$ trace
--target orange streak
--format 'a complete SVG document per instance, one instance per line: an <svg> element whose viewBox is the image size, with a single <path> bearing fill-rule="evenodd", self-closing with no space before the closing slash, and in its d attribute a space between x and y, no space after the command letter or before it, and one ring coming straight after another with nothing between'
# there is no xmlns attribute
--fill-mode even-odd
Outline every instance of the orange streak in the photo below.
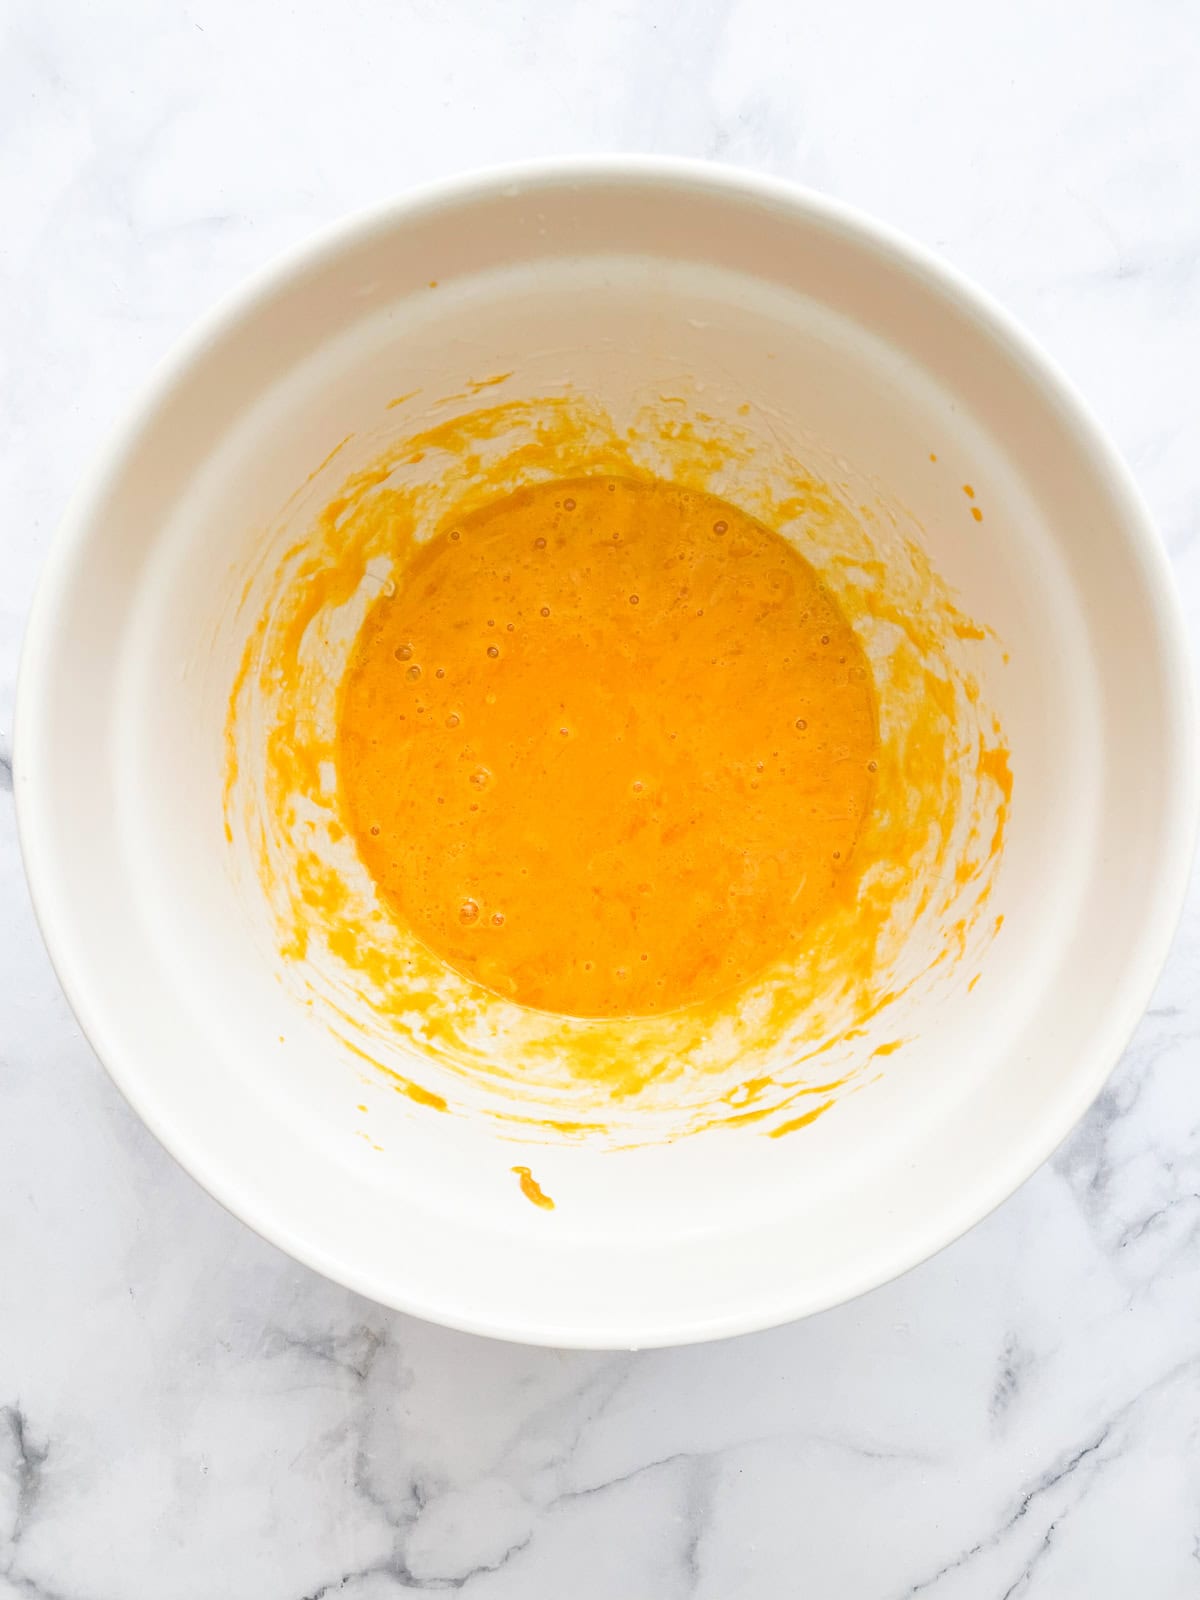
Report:
<svg viewBox="0 0 1200 1600"><path fill-rule="evenodd" d="M830 1099L808 1112L784 1123L771 1131L770 1137L777 1138L811 1124L831 1108L835 1103L834 1099Z"/></svg>
<svg viewBox="0 0 1200 1600"><path fill-rule="evenodd" d="M518 1176L522 1193L535 1205L543 1209L551 1210L555 1209L555 1202L543 1190L533 1177L530 1168L523 1166L515 1166L510 1170Z"/></svg>

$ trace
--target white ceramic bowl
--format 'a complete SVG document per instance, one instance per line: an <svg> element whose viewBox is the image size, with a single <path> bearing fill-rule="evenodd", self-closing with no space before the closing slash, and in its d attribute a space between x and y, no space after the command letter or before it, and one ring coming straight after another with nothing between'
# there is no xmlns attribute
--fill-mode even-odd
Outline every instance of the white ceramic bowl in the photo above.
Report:
<svg viewBox="0 0 1200 1600"><path fill-rule="evenodd" d="M1190 673L1167 562L1127 472L1070 386L1000 309L920 249L829 200L747 174L675 161L617 159L543 164L438 185L323 235L232 296L173 356L78 493L48 559L27 638L18 701L15 782L24 855L44 936L75 1012L116 1082L159 1139L210 1192L262 1234L316 1269L382 1302L453 1326L531 1342L604 1347L685 1342L761 1328L840 1302L910 1267L969 1228L1043 1162L1096 1095L1146 1004L1180 909L1194 832L1197 780ZM398 1100L373 1123L386 1156L353 1137L361 1067L309 1026L248 929L222 834L223 718L240 642L220 633L231 573L250 570L263 529L334 443L377 417L387 394L425 382L445 387L532 361L543 384L557 374L602 391L619 371L651 386L673 372L766 398L779 421L884 483L927 530L933 564L1011 650L998 699L1017 786L995 906L1007 919L972 994L963 980L916 1018L910 1043L880 1084L794 1142L741 1133L628 1150L503 1146L469 1117L410 1117ZM525 1158L560 1203L553 1216L527 1205L508 1172ZM969 523L960 485L968 472L987 523Z"/></svg>

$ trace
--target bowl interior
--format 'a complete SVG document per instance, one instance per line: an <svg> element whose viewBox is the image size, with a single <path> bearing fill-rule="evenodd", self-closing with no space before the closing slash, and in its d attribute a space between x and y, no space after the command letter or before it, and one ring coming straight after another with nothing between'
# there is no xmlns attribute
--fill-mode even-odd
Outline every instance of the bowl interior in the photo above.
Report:
<svg viewBox="0 0 1200 1600"><path fill-rule="evenodd" d="M238 299L189 347L80 498L46 581L23 676L18 755L23 836L40 915L72 1000L100 1053L141 1114L191 1171L250 1224L313 1265L381 1300L456 1325L536 1341L603 1345L667 1342L766 1325L840 1300L908 1266L979 1218L1045 1156L1095 1094L1146 997L1172 925L1191 814L1186 698L1160 559L1118 468L1069 398L1012 332L920 258L825 206L768 186L707 173L598 170L491 181L434 196L345 231ZM652 397L681 392L719 417L750 401L759 429L850 480L879 485L913 517L935 570L1005 647L980 660L981 689L1004 728L1016 787L990 913L1004 925L972 963L889 1018L888 1035L905 1041L878 1077L798 1136L773 1141L753 1127L620 1149L506 1133L470 1113L436 1117L399 1095L314 1020L272 953L252 887L233 867L223 828L226 713L247 630L237 599L305 514L285 509L338 444L311 493L330 492L387 437L398 395L452 396L502 373L506 400L579 390L622 417ZM526 1163L558 1204L553 1214L530 1207L510 1173Z"/></svg>

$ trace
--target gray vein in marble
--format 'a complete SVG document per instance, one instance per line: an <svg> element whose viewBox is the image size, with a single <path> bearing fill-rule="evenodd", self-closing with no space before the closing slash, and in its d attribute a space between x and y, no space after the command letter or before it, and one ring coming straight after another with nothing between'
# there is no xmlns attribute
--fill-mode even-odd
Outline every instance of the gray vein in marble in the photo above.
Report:
<svg viewBox="0 0 1200 1600"><path fill-rule="evenodd" d="M496 1562L477 1566L458 1576L418 1578L411 1572L400 1553L387 1561L345 1573L299 1598L299 1600L326 1600L344 1590L350 1584L374 1577L382 1577L392 1579L403 1587L420 1592L438 1591L451 1592L463 1589L468 1583L481 1576L501 1571L510 1559L529 1546L534 1536L530 1534L507 1549Z"/></svg>
<svg viewBox="0 0 1200 1600"><path fill-rule="evenodd" d="M11 1472L15 1488L15 1502L7 1541L11 1549L18 1545L28 1522L34 1513L42 1484L42 1474L49 1448L37 1445L32 1438L26 1417L18 1406L10 1405L0 1410L0 1425L7 1431L10 1443L10 1453L14 1458Z"/></svg>
<svg viewBox="0 0 1200 1600"><path fill-rule="evenodd" d="M685 1540L682 1555L682 1565L687 1585L686 1594L694 1594L700 1589L702 1574L700 1555L703 1542L712 1519L719 1476L717 1461L711 1457L697 1457L692 1459L688 1479L684 1515Z"/></svg>
<svg viewBox="0 0 1200 1600"><path fill-rule="evenodd" d="M1144 1236L1152 1229L1157 1227L1181 1206L1190 1206L1200 1203L1200 1192L1192 1191L1175 1197L1157 1208L1135 1224L1131 1224L1119 1241L1120 1248L1124 1249L1136 1242ZM1187 1242L1191 1242L1200 1231L1200 1216L1190 1226L1187 1233Z"/></svg>
<svg viewBox="0 0 1200 1600"><path fill-rule="evenodd" d="M945 1578L966 1566L983 1552L997 1548L1027 1516L1034 1505L1049 1491L1072 1476L1083 1463L1098 1452L1110 1437L1112 1426L1110 1422L1104 1426L1093 1439L1079 1449L1061 1465L1048 1470L1025 1493L1008 1519L992 1534L973 1545L932 1574L903 1591L905 1599L931 1590ZM1048 1535L1043 1540L1038 1556L1027 1562L1020 1576L1005 1594L1011 1594L1020 1583L1026 1580L1036 1561L1048 1546ZM1053 1530L1059 1518L1049 1525Z"/></svg>
<svg viewBox="0 0 1200 1600"><path fill-rule="evenodd" d="M22 1600L76 1600L76 1597L69 1595L62 1590L49 1588L29 1578L4 1572L3 1579L11 1596L18 1597Z"/></svg>
<svg viewBox="0 0 1200 1600"><path fill-rule="evenodd" d="M1023 1383L1033 1363L1032 1355L1023 1345L1015 1333L1009 1332L1005 1338L1000 1360L1000 1367L989 1403L989 1415L994 1428L998 1429L1002 1427L1007 1414L1017 1397Z"/></svg>
<svg viewBox="0 0 1200 1600"><path fill-rule="evenodd" d="M1093 1222L1109 1219L1109 1190L1123 1162L1113 1149L1113 1138L1127 1129L1152 1074L1161 1060L1195 1035L1178 1007L1161 1003L1151 1008L1121 1067L1101 1093L1062 1149L1052 1158L1051 1167L1067 1181L1083 1213Z"/></svg>
<svg viewBox="0 0 1200 1600"><path fill-rule="evenodd" d="M43 1475L49 1453L49 1446L35 1442L28 1419L18 1404L11 1404L0 1409L0 1441L7 1445L3 1453L9 1457L8 1476L12 1489L9 1525L0 1548L0 1576L16 1593L30 1600L66 1600L58 1591L49 1589L22 1575L18 1569L23 1538L35 1519L43 1486Z"/></svg>
<svg viewBox="0 0 1200 1600"><path fill-rule="evenodd" d="M698 1588L700 1579L699 1553L712 1508L718 1465L715 1454L680 1452L642 1463L624 1473L602 1481L555 1494L538 1509L542 1517L572 1502L588 1501L667 1469L682 1469L687 1475L681 1561L688 1576L689 1594ZM406 1587L424 1591L458 1591L477 1576L498 1571L533 1542L536 1528L507 1547L496 1561L478 1564L461 1574L418 1576L412 1571L405 1556L405 1536L415 1518L400 1516L374 1492L368 1477L356 1480L355 1486L398 1532L395 1552L388 1560L346 1573L301 1596L297 1600L327 1600L351 1583L375 1576L391 1578ZM418 1507L422 1504L420 1493L413 1495Z"/></svg>
<svg viewBox="0 0 1200 1600"><path fill-rule="evenodd" d="M1116 1440L1108 1454L1101 1453L1131 1416L1152 1396L1200 1369L1200 1360L1183 1361L1112 1413L1087 1441L1038 1476L1023 1493L1011 1513L995 1531L976 1542L927 1577L901 1591L898 1600L912 1600L917 1595L930 1592L946 1578L968 1566L982 1554L999 1548L1051 1490L1073 1479L1085 1465L1093 1477L1123 1452L1124 1440ZM1050 1520L1034 1553L1025 1560L1018 1575L1000 1597L1007 1600L1026 1583L1053 1543L1054 1535L1074 1507L1069 1506ZM1076 1506L1089 1489L1086 1484L1075 1501Z"/></svg>
<svg viewBox="0 0 1200 1600"><path fill-rule="evenodd" d="M304 1336L278 1328L270 1330L265 1341L265 1354L272 1355L287 1351L300 1352L320 1362L327 1363L360 1382L368 1378L377 1355L386 1341L386 1335L362 1323L343 1333L333 1332Z"/></svg>

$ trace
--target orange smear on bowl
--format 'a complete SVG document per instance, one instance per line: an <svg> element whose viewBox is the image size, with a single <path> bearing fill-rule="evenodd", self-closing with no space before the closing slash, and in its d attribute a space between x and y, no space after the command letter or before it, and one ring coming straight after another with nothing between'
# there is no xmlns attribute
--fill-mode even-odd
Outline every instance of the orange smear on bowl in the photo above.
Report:
<svg viewBox="0 0 1200 1600"><path fill-rule="evenodd" d="M421 1113L467 1110L530 1134L643 1142L743 1123L782 1133L809 1126L892 1045L872 1050L875 1019L979 950L1003 919L983 921L1009 821L1012 779L1001 730L982 696L974 662L999 654L992 633L962 614L901 520L787 458L760 472L761 440L664 394L626 429L579 395L509 402L428 420L355 468L275 550L254 590L255 618L229 700L224 821L237 860L262 883L272 915L281 976L350 1053L372 1062ZM507 373L466 384L494 394Z"/></svg>
<svg viewBox="0 0 1200 1600"><path fill-rule="evenodd" d="M527 1166L515 1166L510 1170L518 1176L521 1190L527 1199L540 1208L550 1210L555 1209L555 1202L542 1189Z"/></svg>

